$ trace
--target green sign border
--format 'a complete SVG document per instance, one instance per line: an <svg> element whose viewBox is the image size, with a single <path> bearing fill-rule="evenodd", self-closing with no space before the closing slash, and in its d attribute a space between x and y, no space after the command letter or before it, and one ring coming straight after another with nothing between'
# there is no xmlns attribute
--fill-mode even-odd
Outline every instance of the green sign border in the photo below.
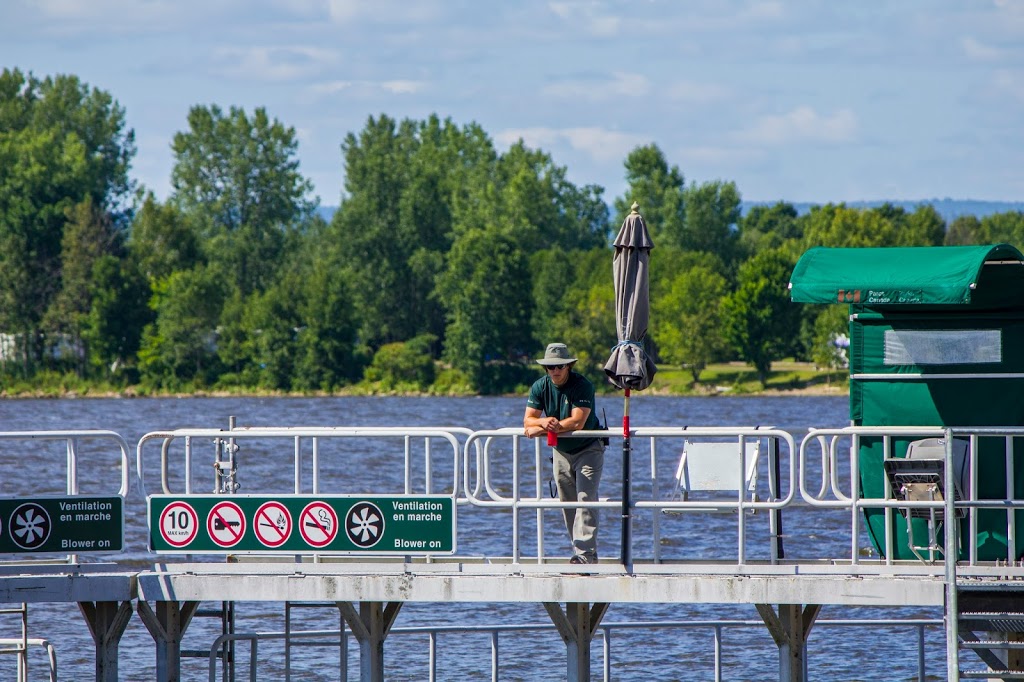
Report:
<svg viewBox="0 0 1024 682"><path fill-rule="evenodd" d="M124 550L124 499L120 496L68 495L53 496L16 497L0 497L0 554L31 554L54 553L70 554L119 553ZM34 522L38 517L34 512L26 517L27 509L19 512L24 505L35 505L46 513L46 524ZM38 545L26 548L19 545L13 540L16 532L32 540L23 544L31 545L40 539L44 530L45 538Z"/></svg>
<svg viewBox="0 0 1024 682"><path fill-rule="evenodd" d="M150 551L162 554L305 554L371 556L394 556L454 554L456 550L456 506L453 497L445 495L286 495L152 495L147 500L147 517ZM336 519L334 536L321 547L316 547L303 538L299 523L316 521L302 515L307 507L316 502L324 503L332 509ZM192 539L182 546L176 546L163 537L162 521L176 527L180 522L186 529L196 523ZM277 503L288 512L289 520L278 513L276 530L270 513L256 513L269 503ZM353 528L362 528L356 539L373 544L361 548L343 527L350 514L356 514ZM164 511L173 504L188 504L195 514L189 514L182 506L180 515L163 519ZM214 507L229 502L242 511L239 520L228 506L223 515L213 515ZM255 528L257 523L265 536L276 543L272 547L260 541ZM383 529L378 527L374 506L382 513ZM215 533L231 546L217 544L211 535ZM236 537L232 537L231 528L239 529ZM278 509L272 504L267 509Z"/></svg>

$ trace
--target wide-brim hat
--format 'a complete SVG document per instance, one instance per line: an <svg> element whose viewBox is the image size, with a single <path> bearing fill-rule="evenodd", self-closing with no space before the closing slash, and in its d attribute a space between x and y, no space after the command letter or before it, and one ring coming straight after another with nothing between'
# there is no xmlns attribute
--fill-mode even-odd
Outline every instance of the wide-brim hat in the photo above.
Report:
<svg viewBox="0 0 1024 682"><path fill-rule="evenodd" d="M544 357L536 361L539 365L546 366L573 363L577 362L577 358L572 357L567 347L564 343L552 343L547 346Z"/></svg>

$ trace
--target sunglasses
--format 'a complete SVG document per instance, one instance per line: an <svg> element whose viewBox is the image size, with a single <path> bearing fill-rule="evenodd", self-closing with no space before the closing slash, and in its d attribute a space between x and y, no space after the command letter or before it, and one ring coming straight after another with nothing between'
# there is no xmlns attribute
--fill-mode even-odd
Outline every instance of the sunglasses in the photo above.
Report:
<svg viewBox="0 0 1024 682"><path fill-rule="evenodd" d="M560 370L565 368L569 365L567 364L558 364L554 365L547 365L546 368L548 370Z"/></svg>

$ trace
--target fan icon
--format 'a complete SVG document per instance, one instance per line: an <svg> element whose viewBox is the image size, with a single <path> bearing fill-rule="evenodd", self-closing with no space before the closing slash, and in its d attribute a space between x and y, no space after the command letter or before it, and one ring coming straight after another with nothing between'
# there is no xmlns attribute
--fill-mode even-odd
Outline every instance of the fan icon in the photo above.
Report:
<svg viewBox="0 0 1024 682"><path fill-rule="evenodd" d="M369 502L359 502L351 508L346 519L346 532L351 542L361 548L368 548L373 546L382 538L384 527L384 521L383 514L377 506Z"/></svg>
<svg viewBox="0 0 1024 682"><path fill-rule="evenodd" d="M21 548L30 550L38 548L44 544L50 535L51 523L49 516L45 509L36 503L27 503L18 507L11 516L9 529L12 541Z"/></svg>

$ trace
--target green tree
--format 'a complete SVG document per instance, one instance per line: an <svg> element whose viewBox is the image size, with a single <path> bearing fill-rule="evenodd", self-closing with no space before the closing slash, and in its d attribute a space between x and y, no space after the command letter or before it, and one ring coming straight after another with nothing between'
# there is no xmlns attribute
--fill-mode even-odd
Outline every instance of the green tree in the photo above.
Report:
<svg viewBox="0 0 1024 682"><path fill-rule="evenodd" d="M264 108L257 108L250 118L241 108L232 107L226 115L218 106L195 106L188 114L189 131L175 134L172 145L175 161L172 173L173 200L185 213L201 217L200 227L204 247L212 263L246 295L266 288L272 281L285 241L285 232L305 225L317 203L308 198L313 185L299 173L295 130L269 118Z"/></svg>
<svg viewBox="0 0 1024 682"><path fill-rule="evenodd" d="M194 270L176 272L160 282L150 303L156 314L156 320L145 328L139 355L140 370L146 382L157 387L178 388L188 384L201 386L209 384L220 371L217 355L216 329L224 301L224 290L214 271L198 265Z"/></svg>
<svg viewBox="0 0 1024 682"><path fill-rule="evenodd" d="M889 209L863 211L847 207L843 204L835 205L829 204L825 206L814 206L808 215L802 217L805 246L859 247L895 246L900 242L893 214Z"/></svg>
<svg viewBox="0 0 1024 682"><path fill-rule="evenodd" d="M132 370L125 375L124 383L130 383L136 380L135 361L145 326L152 321L152 312L147 306L149 288L145 279L129 260L115 258L111 255L104 255L93 264L91 297L88 315L83 326L82 335L88 349L88 359L93 370L108 378L113 378L124 370Z"/></svg>
<svg viewBox="0 0 1024 682"><path fill-rule="evenodd" d="M794 333L799 325L799 308L789 301L788 283L794 265L778 251L767 251L755 256L741 265L738 274L738 288L723 299L721 311L725 332L725 337L742 359L754 367L762 386L766 386L772 362L792 348Z"/></svg>
<svg viewBox="0 0 1024 682"><path fill-rule="evenodd" d="M187 270L202 262L202 256L195 219L186 214L173 202L159 203L150 191L146 196L134 219L128 241L129 252L140 270L149 281L161 280L176 271Z"/></svg>
<svg viewBox="0 0 1024 682"><path fill-rule="evenodd" d="M1024 247L1024 212L1005 212L990 215L983 217L978 231L979 243L986 244L1008 243L1020 248Z"/></svg>
<svg viewBox="0 0 1024 682"><path fill-rule="evenodd" d="M738 236L737 224L741 214L740 210L741 196L734 182L713 181L700 184L692 183L684 192L684 201L686 208L685 229L676 242L684 249L716 254L726 263L731 263L735 257L735 249Z"/></svg>
<svg viewBox="0 0 1024 682"><path fill-rule="evenodd" d="M124 111L108 93L89 87L74 76L60 75L43 79L5 68L0 75L0 194L0 329L17 335L22 368L27 374L43 356L42 321L61 288L61 249L68 210L88 199L116 231L130 219L133 185L127 173L135 152L134 133L125 127Z"/></svg>
<svg viewBox="0 0 1024 682"><path fill-rule="evenodd" d="M802 224L798 219L797 210L791 203L779 202L771 206L753 206L739 222L739 248L743 259L762 251L778 248L788 240L798 240L803 237Z"/></svg>
<svg viewBox="0 0 1024 682"><path fill-rule="evenodd" d="M932 205L922 203L911 213L906 215L900 230L898 245L913 246L933 246L942 245L944 241L947 227L945 221Z"/></svg>
<svg viewBox="0 0 1024 682"><path fill-rule="evenodd" d="M970 245L979 244L979 234L981 230L981 223L978 218L972 215L963 215L954 219L946 233L944 240L944 245Z"/></svg>
<svg viewBox="0 0 1024 682"><path fill-rule="evenodd" d="M529 296L518 293L530 291L523 285L530 281L527 256L507 232L492 228L470 230L461 234L454 244L448 260L448 268L439 281L439 295L449 314L444 355L453 367L467 375L475 388L484 393L491 393L504 388L500 383L502 364L525 353L531 343L529 324L532 303Z"/></svg>
<svg viewBox="0 0 1024 682"><path fill-rule="evenodd" d="M811 357L816 367L828 369L838 369L844 367L844 350L837 346L835 342L840 335L848 336L849 328L849 306L842 304L823 306L815 317L813 327L814 333L811 350Z"/></svg>
<svg viewBox="0 0 1024 682"><path fill-rule="evenodd" d="M652 301L652 335L658 346L659 357L664 361L688 368L695 382L699 381L701 373L709 363L719 358L725 350L720 308L728 287L726 279L707 265L698 265L679 272L673 280L667 294Z"/></svg>
<svg viewBox="0 0 1024 682"><path fill-rule="evenodd" d="M120 253L120 235L114 231L107 216L94 206L89 196L68 211L68 222L62 236L60 260L61 264L59 288L48 309L43 321L47 342L47 356L60 357L81 376L86 376L88 351L83 338L83 332L90 316L91 292L98 287L94 279L94 267L101 258Z"/></svg>
<svg viewBox="0 0 1024 682"><path fill-rule="evenodd" d="M428 389L435 379L435 368L430 349L437 340L428 335L420 335L406 342L398 342L382 346L375 355L372 362L365 372L366 381L377 383L385 391L403 390L424 391Z"/></svg>
<svg viewBox="0 0 1024 682"><path fill-rule="evenodd" d="M610 275L605 281L592 283L588 288L582 283L571 293L571 307L555 321L559 329L552 335L551 340L561 340L568 344L578 361L576 369L592 380L596 385L603 382L603 368L609 357L611 348L616 341L614 297L614 287Z"/></svg>
<svg viewBox="0 0 1024 682"><path fill-rule="evenodd" d="M686 240L685 234L686 230L684 192L685 183L683 173L675 166L670 167L661 150L654 144L634 148L625 161L626 177L628 188L624 196L616 199L614 203L616 217L614 223L615 227L620 226L630 212L632 203L637 202L650 231L655 244L683 246Z"/></svg>

